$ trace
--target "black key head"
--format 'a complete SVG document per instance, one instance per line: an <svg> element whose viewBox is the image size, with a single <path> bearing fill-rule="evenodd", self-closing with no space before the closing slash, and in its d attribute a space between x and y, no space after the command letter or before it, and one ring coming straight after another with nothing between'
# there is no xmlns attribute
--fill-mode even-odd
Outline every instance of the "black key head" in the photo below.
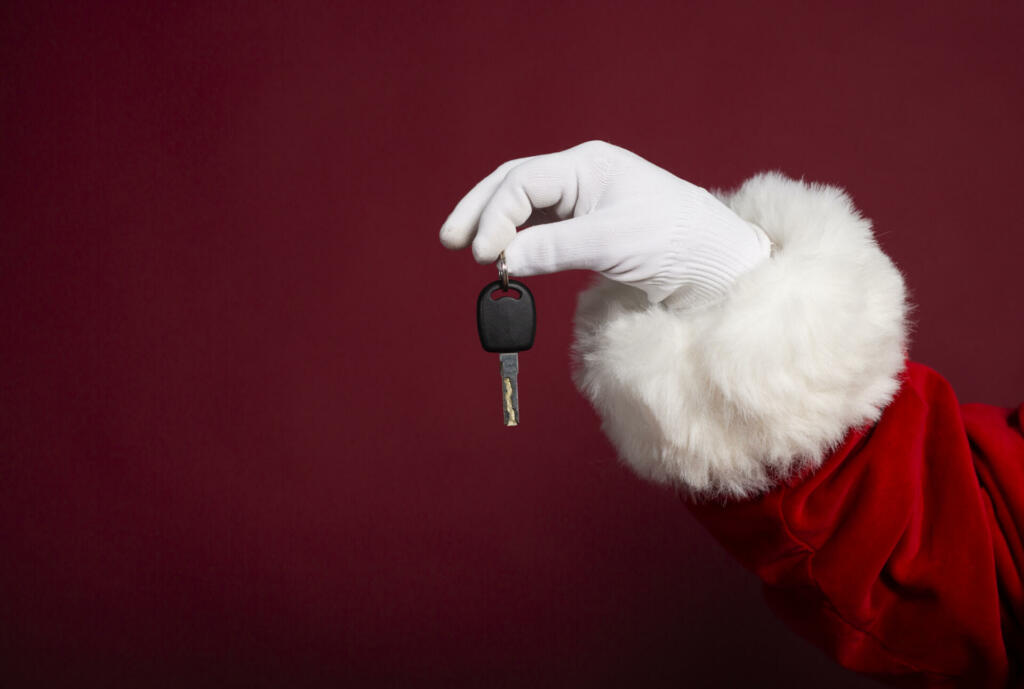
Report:
<svg viewBox="0 0 1024 689"><path fill-rule="evenodd" d="M524 351L532 348L536 326L536 315L533 297L529 289L521 282L510 280L508 293L503 293L501 281L496 281L485 286L478 297L477 312L478 331L483 349L489 352L508 353Z"/></svg>

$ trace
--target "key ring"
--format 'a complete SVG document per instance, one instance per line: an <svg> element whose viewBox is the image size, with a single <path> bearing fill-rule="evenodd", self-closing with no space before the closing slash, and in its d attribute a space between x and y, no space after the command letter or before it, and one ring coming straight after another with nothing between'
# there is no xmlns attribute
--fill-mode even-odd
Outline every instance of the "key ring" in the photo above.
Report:
<svg viewBox="0 0 1024 689"><path fill-rule="evenodd" d="M503 290L509 290L509 276L504 252L501 252L498 259L498 267L499 277Z"/></svg>

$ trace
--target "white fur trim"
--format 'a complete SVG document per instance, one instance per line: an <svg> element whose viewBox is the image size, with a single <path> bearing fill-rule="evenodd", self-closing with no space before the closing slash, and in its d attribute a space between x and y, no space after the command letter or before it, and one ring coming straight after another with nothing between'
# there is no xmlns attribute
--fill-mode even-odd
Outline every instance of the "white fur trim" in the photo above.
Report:
<svg viewBox="0 0 1024 689"><path fill-rule="evenodd" d="M771 257L738 278L723 301L690 311L671 298L653 306L641 290L603 279L580 295L575 324L575 382L603 419L602 427L624 460L640 475L658 482L680 484L696 494L740 497L762 492L799 467L818 465L849 429L876 420L897 390L905 356L906 318L905 288L900 273L874 241L869 220L862 218L842 189L792 180L774 172L750 178L737 192L719 197L741 217L763 229L774 245Z"/></svg>

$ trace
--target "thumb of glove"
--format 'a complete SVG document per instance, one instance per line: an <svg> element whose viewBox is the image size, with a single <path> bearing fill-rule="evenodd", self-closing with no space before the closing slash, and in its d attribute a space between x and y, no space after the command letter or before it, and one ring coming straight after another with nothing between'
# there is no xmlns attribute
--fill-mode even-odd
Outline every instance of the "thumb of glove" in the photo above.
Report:
<svg viewBox="0 0 1024 689"><path fill-rule="evenodd" d="M600 271L603 267L601 263L607 252L607 237L599 226L600 222L596 216L582 216L557 222L533 226L519 231L504 250L509 273L516 276L526 277L576 269Z"/></svg>

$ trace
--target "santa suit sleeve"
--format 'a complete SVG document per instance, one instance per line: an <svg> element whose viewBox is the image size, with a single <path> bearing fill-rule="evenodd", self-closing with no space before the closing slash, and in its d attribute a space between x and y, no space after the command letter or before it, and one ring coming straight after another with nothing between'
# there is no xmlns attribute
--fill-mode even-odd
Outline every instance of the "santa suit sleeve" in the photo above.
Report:
<svg viewBox="0 0 1024 689"><path fill-rule="evenodd" d="M765 173L721 199L743 218L760 226L774 243L772 257L738 279L725 299L697 310L679 308L672 300L651 306L642 292L604 279L581 295L575 323L576 383L602 417L602 426L624 461L643 477L679 487L693 512L737 559L761 577L769 604L787 623L847 667L901 686L1003 687L1013 678L1024 602L1018 569L1024 562L1017 526L1024 520L1024 441L1020 433L1020 411L959 405L948 384L932 370L905 361L907 308L902 277L874 240L870 226L841 190Z"/></svg>

